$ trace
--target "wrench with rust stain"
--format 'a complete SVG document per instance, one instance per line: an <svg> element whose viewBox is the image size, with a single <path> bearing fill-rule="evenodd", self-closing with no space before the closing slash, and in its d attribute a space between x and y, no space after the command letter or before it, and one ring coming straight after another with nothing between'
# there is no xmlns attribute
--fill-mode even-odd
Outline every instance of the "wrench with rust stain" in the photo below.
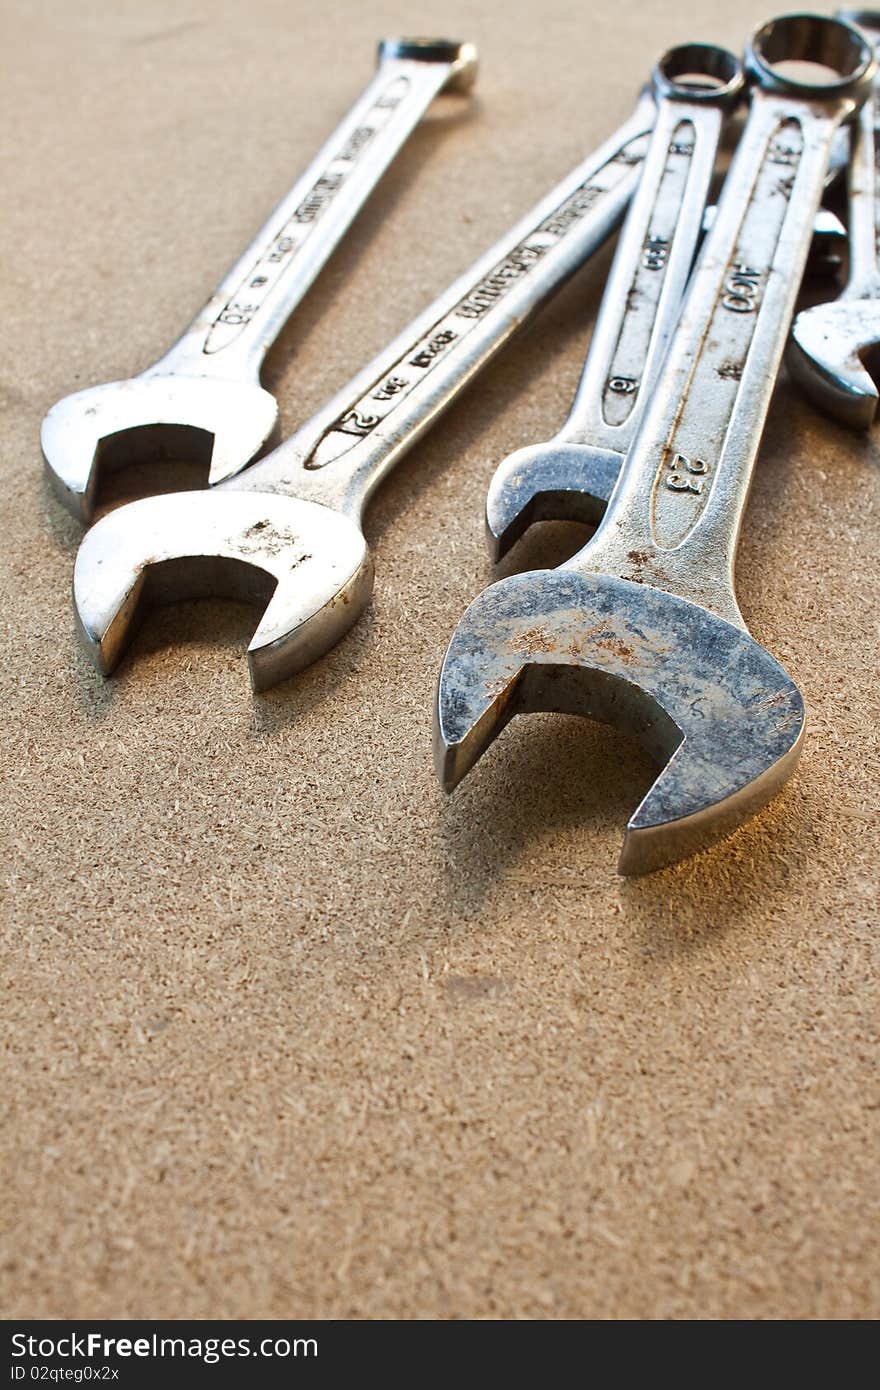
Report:
<svg viewBox="0 0 880 1390"><path fill-rule="evenodd" d="M767 802L793 773L805 725L802 695L778 662L748 634L734 594L733 563L748 490L810 243L834 131L868 98L877 65L871 46L853 26L817 16L793 14L759 28L747 50L746 67L755 84L749 117L725 183L716 219L701 252L661 371L601 525L592 540L560 569L515 575L491 586L471 604L454 633L441 668L436 707L435 756L438 775L447 791L455 787L514 715L534 710L567 711L619 726L636 738L662 765L661 773L630 820L618 869L632 875L676 862L726 833ZM795 81L778 67L795 58L834 70L835 80Z"/></svg>

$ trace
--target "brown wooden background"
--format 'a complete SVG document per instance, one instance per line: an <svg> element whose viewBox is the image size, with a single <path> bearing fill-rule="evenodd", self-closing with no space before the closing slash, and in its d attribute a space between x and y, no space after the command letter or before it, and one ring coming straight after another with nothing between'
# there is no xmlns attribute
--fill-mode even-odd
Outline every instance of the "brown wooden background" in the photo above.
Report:
<svg viewBox="0 0 880 1390"><path fill-rule="evenodd" d="M369 513L379 579L371 614L324 662L263 698L251 697L242 655L254 614L231 604L188 604L150 621L116 680L102 682L76 651L68 590L79 532L43 482L37 434L43 413L64 392L142 369L170 343L366 81L381 34L441 30L479 42L484 66L473 108L444 104L417 134L274 352L267 375L289 431L624 117L654 57L671 42L703 37L739 46L766 3L418 3L164 0L117 3L5 0L2 402L2 920L5 931L4 1312L19 1316L861 1317L878 1314L877 1179L877 444L827 423L783 384L773 407L740 554L739 587L746 620L801 684L810 708L810 735L799 774L778 803L726 845L679 869L626 883L614 871L624 821L653 778L642 753L612 731L549 715L515 723L451 801L436 787L430 761L431 702L438 663L456 617L489 578L481 511L491 469L510 449L551 435L571 404L608 257L587 268L407 459ZM536 565L561 556L565 537L543 534L518 559Z"/></svg>

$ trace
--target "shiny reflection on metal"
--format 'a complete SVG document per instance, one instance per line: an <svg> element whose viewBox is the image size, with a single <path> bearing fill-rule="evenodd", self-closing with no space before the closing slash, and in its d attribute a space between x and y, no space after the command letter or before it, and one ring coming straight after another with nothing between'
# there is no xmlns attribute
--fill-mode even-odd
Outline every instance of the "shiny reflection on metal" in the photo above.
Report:
<svg viewBox="0 0 880 1390"><path fill-rule="evenodd" d="M880 267L877 262L880 231L880 91L877 82L852 127L852 145L848 176L850 265L847 285L837 300L803 310L794 320L787 361L794 377L812 400L826 412L853 428L868 429L875 420L878 403L878 350L880 346ZM876 50L880 47L880 11L838 11L838 17L859 26Z"/></svg>
<svg viewBox="0 0 880 1390"><path fill-rule="evenodd" d="M359 615L371 594L372 568L360 523L367 501L384 476L516 330L616 228L635 190L655 115L653 98L643 91L631 117L434 302L285 444L241 474L208 491L174 494L127 504L101 520L84 538L75 565L74 600L84 647L101 671L113 670L137 621L150 604L192 594L225 593L261 602L274 595L247 653L253 682L259 690L295 672L332 646Z"/></svg>
<svg viewBox="0 0 880 1390"><path fill-rule="evenodd" d="M498 466L489 487L486 508L487 533L495 558L501 558L534 520L561 519L598 523L648 399L677 316L706 215L706 204L725 116L741 101L744 74L737 58L722 47L691 43L665 53L653 71L657 117L640 184L626 218L609 276L578 391L570 414L559 433L547 443L520 448ZM715 84L696 88L692 82L701 76ZM676 79L687 73L686 86Z"/></svg>
<svg viewBox="0 0 880 1390"><path fill-rule="evenodd" d="M877 67L872 51L856 31L828 18L798 16L774 21L756 34L745 58L755 81L748 120L721 194L717 219L703 246L664 363L602 523L592 540L562 568L513 576L492 586L473 602L455 630L441 669L436 706L435 759L440 782L451 791L513 715L537 709L576 712L620 726L662 763L662 771L628 824L619 870L632 875L674 863L725 834L773 796L793 772L801 748L805 718L801 693L782 667L747 631L734 594L733 563L751 478L809 247L835 129L866 99ZM839 81L818 86L780 77L768 67L786 57L840 62Z"/></svg>
<svg viewBox="0 0 880 1390"><path fill-rule="evenodd" d="M235 475L277 438L278 412L275 398L259 384L261 368L267 352L371 192L437 94L444 89L468 90L476 74L476 51L470 43L392 39L380 43L378 70L372 81L180 339L163 358L137 377L85 389L61 400L46 414L40 440L49 477L62 502L83 521L92 518L102 474L128 464L180 457L209 464L211 483Z"/></svg>

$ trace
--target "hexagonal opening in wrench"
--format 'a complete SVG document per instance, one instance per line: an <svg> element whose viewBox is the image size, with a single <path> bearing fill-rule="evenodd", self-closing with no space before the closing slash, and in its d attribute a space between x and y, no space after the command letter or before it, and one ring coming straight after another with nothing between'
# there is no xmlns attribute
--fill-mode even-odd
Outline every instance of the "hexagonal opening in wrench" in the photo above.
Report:
<svg viewBox="0 0 880 1390"><path fill-rule="evenodd" d="M737 95L742 87L742 69L735 55L715 45L698 43L690 43L669 49L658 62L656 71L661 81L661 90L667 83L671 88L684 89L698 97L702 93L716 94L729 87L732 96Z"/></svg>
<svg viewBox="0 0 880 1390"><path fill-rule="evenodd" d="M864 38L850 25L818 15L792 14L769 21L755 33L748 51L749 66L757 65L770 80L770 87L777 84L783 89L790 83L814 89L817 95L846 87L859 76L871 61L871 50Z"/></svg>

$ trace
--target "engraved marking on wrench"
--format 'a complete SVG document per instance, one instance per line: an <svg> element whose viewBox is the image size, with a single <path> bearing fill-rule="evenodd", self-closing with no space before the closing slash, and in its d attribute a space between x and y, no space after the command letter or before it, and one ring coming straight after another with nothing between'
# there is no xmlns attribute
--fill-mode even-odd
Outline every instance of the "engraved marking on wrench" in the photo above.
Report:
<svg viewBox="0 0 880 1390"><path fill-rule="evenodd" d="M440 320L431 327L417 346L405 355L350 408L330 425L321 441L303 466L311 470L323 468L353 447L353 438L365 438L404 401L441 359L450 346L472 331L485 314L533 269L629 172L632 166L641 162L644 137L640 135L626 144L501 261Z"/></svg>
<svg viewBox="0 0 880 1390"><path fill-rule="evenodd" d="M641 311L624 315L610 364L608 377L601 403L602 416L606 424L614 426L622 424L634 409L641 381L641 372L634 374L633 365L647 362L649 346L665 281L670 247L687 182L695 146L695 131L692 121L682 121L673 132L668 149L666 166L660 180L642 255L628 292L628 302Z"/></svg>
<svg viewBox="0 0 880 1390"><path fill-rule="evenodd" d="M804 149L802 127L790 119L773 131L743 215L737 246L720 284L714 310L697 353L686 393L658 467L652 495L651 514L651 537L659 549L672 549L682 544L699 522L711 494L717 460L726 438L726 426L755 330L758 309L784 221L790 189ZM780 165L788 171L780 178Z"/></svg>
<svg viewBox="0 0 880 1390"><path fill-rule="evenodd" d="M411 83L406 76L398 76L391 81L367 113L364 122L349 138L346 144L334 154L305 197L280 229L267 250L253 266L224 305L209 329L202 350L209 355L219 352L234 342L259 309L279 279L288 260L305 243L375 137L409 90Z"/></svg>

